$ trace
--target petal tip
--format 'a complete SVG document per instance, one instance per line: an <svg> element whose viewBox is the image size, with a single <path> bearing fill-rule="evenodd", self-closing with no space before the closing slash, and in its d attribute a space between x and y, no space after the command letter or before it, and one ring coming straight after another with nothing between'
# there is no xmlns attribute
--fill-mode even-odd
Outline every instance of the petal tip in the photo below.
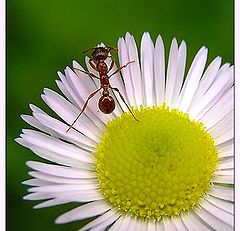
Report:
<svg viewBox="0 0 240 231"><path fill-rule="evenodd" d="M19 144L21 144L21 142L22 138L18 137L19 138L16 138L13 140Z"/></svg>
<svg viewBox="0 0 240 231"><path fill-rule="evenodd" d="M24 197L23 195L23 200L29 200L28 197L30 195L25 195Z"/></svg>
<svg viewBox="0 0 240 231"><path fill-rule="evenodd" d="M42 207L38 205L36 205L32 207L34 208L32 209L40 209Z"/></svg>
<svg viewBox="0 0 240 231"><path fill-rule="evenodd" d="M59 77L63 75L61 72L62 71L57 71L57 74Z"/></svg>
<svg viewBox="0 0 240 231"><path fill-rule="evenodd" d="M28 167L32 168L34 166L36 162L34 161L28 161L25 163Z"/></svg>
<svg viewBox="0 0 240 231"><path fill-rule="evenodd" d="M60 216L56 219L55 219L54 223L57 224L62 224L66 223L65 219L62 218L62 215Z"/></svg>
<svg viewBox="0 0 240 231"><path fill-rule="evenodd" d="M144 32L142 36L142 41L149 40L151 40L151 37L149 32Z"/></svg>

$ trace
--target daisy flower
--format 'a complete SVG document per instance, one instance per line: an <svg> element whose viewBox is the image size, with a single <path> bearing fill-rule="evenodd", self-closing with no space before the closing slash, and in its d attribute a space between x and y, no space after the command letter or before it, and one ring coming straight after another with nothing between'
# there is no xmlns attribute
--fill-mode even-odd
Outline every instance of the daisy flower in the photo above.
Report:
<svg viewBox="0 0 240 231"><path fill-rule="evenodd" d="M132 231L213 230L224 231L233 230L233 176L234 172L233 135L233 67L228 64L221 65L221 58L217 57L206 67L208 49L204 46L198 51L189 69L185 75L186 55L186 44L183 40L180 45L173 39L171 45L167 65L165 61L165 50L161 36L158 36L155 45L152 41L149 33L144 33L141 41L140 56L133 36L127 33L125 37L118 40L118 53L120 66L134 60L119 73L110 78L111 85L118 88L140 123L134 119L117 92L110 92L116 103L116 109L109 115L103 114L98 108L98 100L101 95L101 91L91 99L86 109L71 129L67 130L79 113L88 96L99 87L99 80L91 77L79 70L84 70L81 65L73 60L73 68L66 67L64 74L58 72L59 78L56 82L64 96L45 88L41 99L58 115L57 119L52 117L34 105L30 105L32 116L22 115L23 119L38 130L24 129L20 137L16 139L18 143L30 149L37 155L45 159L47 163L28 161L27 165L32 169L29 173L32 178L23 183L31 187L24 200L44 200L33 208L41 208L79 201L79 206L59 216L55 222L59 224L82 220L88 218L93 219L80 230L127 230ZM90 65L86 56L86 64L89 72L99 75ZM114 66L110 74L118 67ZM109 66L111 58L106 61Z"/></svg>

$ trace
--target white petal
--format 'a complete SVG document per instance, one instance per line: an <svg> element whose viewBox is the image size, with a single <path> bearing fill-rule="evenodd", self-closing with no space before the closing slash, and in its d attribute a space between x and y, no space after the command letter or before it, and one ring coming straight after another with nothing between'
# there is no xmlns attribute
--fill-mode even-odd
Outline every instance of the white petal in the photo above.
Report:
<svg viewBox="0 0 240 231"><path fill-rule="evenodd" d="M216 57L211 63L206 70L203 76L200 81L199 85L196 91L196 93L190 106L189 111L191 111L193 107L197 106L198 102L200 101L202 97L207 91L210 87L214 81L216 77L221 64L221 57Z"/></svg>
<svg viewBox="0 0 240 231"><path fill-rule="evenodd" d="M234 91L233 87L229 89L219 100L199 121L200 122L204 123L205 126L207 130L211 128L219 122L225 117L233 111L233 97Z"/></svg>
<svg viewBox="0 0 240 231"><path fill-rule="evenodd" d="M230 158L225 158L221 160L220 161L220 162L217 167L217 169L224 169L222 170L227 169L235 168L234 167L234 158L232 157L228 157Z"/></svg>
<svg viewBox="0 0 240 231"><path fill-rule="evenodd" d="M33 176L33 177L37 178L46 182L47 181L49 185L54 183L70 184L96 184L97 182L96 180L92 179L78 179L63 177L55 176L47 174L40 172L35 171L31 171L30 173L29 171L29 175Z"/></svg>
<svg viewBox="0 0 240 231"><path fill-rule="evenodd" d="M167 104L167 105L171 105L172 99L176 78L177 65L178 51L178 45L176 40L175 37L172 41L169 54L168 66L167 70L166 87L165 100Z"/></svg>
<svg viewBox="0 0 240 231"><path fill-rule="evenodd" d="M76 98L76 94L73 90L71 86L71 83L70 83L68 78L59 71L57 73L61 81L57 80L57 85L61 86L59 87L60 89L66 97L75 107L79 108L79 98Z"/></svg>
<svg viewBox="0 0 240 231"><path fill-rule="evenodd" d="M165 231L164 226L162 222L158 222L156 223L157 229L155 230L160 231Z"/></svg>
<svg viewBox="0 0 240 231"><path fill-rule="evenodd" d="M136 218L132 218L130 221L129 225L128 226L128 231L136 231L137 229L136 230L137 225L137 221L138 222Z"/></svg>
<svg viewBox="0 0 240 231"><path fill-rule="evenodd" d="M197 54L194 59L188 73L181 92L179 98L178 103L178 107L181 111L186 112L188 109L190 105L194 95L196 91L201 77L204 69L207 58L207 49L204 47L202 47Z"/></svg>
<svg viewBox="0 0 240 231"><path fill-rule="evenodd" d="M163 218L163 225L165 230L177 231L176 227L173 222L169 219L167 218Z"/></svg>
<svg viewBox="0 0 240 231"><path fill-rule="evenodd" d="M22 138L19 138L15 139L15 141L24 146L30 148L36 155L40 156L40 157L53 162L59 164L67 166L71 166L76 168L83 169L91 170L92 169L92 165L83 162L78 160L63 156L59 155L59 154L33 145L27 142L23 139ZM30 147L31 145L31 148Z"/></svg>
<svg viewBox="0 0 240 231"><path fill-rule="evenodd" d="M211 230L212 231L208 225L208 224L205 223L204 220L203 220L196 215L195 212L191 211L184 215L181 215L183 222L187 228L187 230L196 231L204 230L205 231Z"/></svg>
<svg viewBox="0 0 240 231"><path fill-rule="evenodd" d="M229 174L227 171L226 175L223 175L223 172L221 175L219 174L214 175L214 176L212 180L213 182L218 183L229 184L233 184L234 182L233 171L230 172L232 172L231 175L227 175Z"/></svg>
<svg viewBox="0 0 240 231"><path fill-rule="evenodd" d="M77 103L78 107L83 104L91 92L93 92L97 89L95 85L93 83L89 85L85 85L83 80L89 78L91 78L86 74L77 70L75 71L79 74L78 75L72 70L68 67L66 67L65 70L65 82L64 79L60 77L61 79L64 83L67 89L70 93L71 95ZM91 101L95 103L96 106L97 102L96 98L92 98ZM93 108L96 109L96 107ZM67 84L66 82L67 80Z"/></svg>
<svg viewBox="0 0 240 231"><path fill-rule="evenodd" d="M50 128L46 126L36 119L35 117L27 115L21 115L21 118L30 125L38 129L39 129L39 130L51 135L52 136L57 138L58 137L57 133L56 133Z"/></svg>
<svg viewBox="0 0 240 231"><path fill-rule="evenodd" d="M35 161L28 161L26 164L31 168L44 173L55 176L59 176L69 178L84 178L82 179L88 178L86 179L92 178L96 178L95 172L94 174L93 172L86 170L84 170L73 168L63 166L48 164L43 163Z"/></svg>
<svg viewBox="0 0 240 231"><path fill-rule="evenodd" d="M61 224L84 219L98 215L99 215L109 210L110 209L108 205L103 201L96 201L78 207L69 211L58 217L55 221L57 224Z"/></svg>
<svg viewBox="0 0 240 231"><path fill-rule="evenodd" d="M150 36L150 34L145 32L142 37L141 46L141 66L142 74L144 82L145 91L143 91L143 95L145 92L146 100L146 104L148 107L152 107L154 104L154 100L155 96L153 82L153 58L154 46Z"/></svg>
<svg viewBox="0 0 240 231"><path fill-rule="evenodd" d="M55 81L58 87L68 100L69 101L76 107L80 107L79 106L72 97L70 93L68 91L66 87L62 81L58 80ZM60 76L62 76L62 78L66 78L65 77L61 72L56 73Z"/></svg>
<svg viewBox="0 0 240 231"><path fill-rule="evenodd" d="M221 199L230 201L234 201L234 193L233 188L227 187L225 187L214 185L211 190L208 194Z"/></svg>
<svg viewBox="0 0 240 231"><path fill-rule="evenodd" d="M77 86L75 87L73 81L72 83L71 75L71 73L73 77L73 72L70 73L70 68L68 67L66 67L64 71L65 73L65 75L64 75L60 72L58 72L59 77L64 84L64 85L69 93L73 99L73 104L78 106L76 107L80 109L80 105L82 105L84 100L84 98L83 100L80 94L79 96L76 87L82 89L83 87L83 92L85 92L87 87L80 86L77 82ZM97 88L93 89L96 90L96 89Z"/></svg>
<svg viewBox="0 0 240 231"><path fill-rule="evenodd" d="M233 176L234 174L234 169L232 168L228 168L230 169L224 169L216 170L215 173L217 175L229 175Z"/></svg>
<svg viewBox="0 0 240 231"><path fill-rule="evenodd" d="M123 68L122 70L123 80L125 85L127 97L127 99L125 99L130 106L136 107L136 103L135 98L133 84L132 76L129 68ZM126 43L123 38L120 38L118 41L118 47L119 53L118 51L119 58L119 60L120 66L126 65L125 64L130 61L127 47ZM126 107L123 111L127 111Z"/></svg>
<svg viewBox="0 0 240 231"><path fill-rule="evenodd" d="M196 213L209 225L216 230L222 231L226 231L234 229L233 228L233 215L230 214L219 208L218 208L206 201L204 201L201 205L202 209L197 210Z"/></svg>
<svg viewBox="0 0 240 231"><path fill-rule="evenodd" d="M91 190L93 189L89 190L75 191L68 191L66 195L66 192L51 192L51 194L55 196L57 198L62 199L66 201L73 202L86 202L95 201L99 201L104 199L104 196L95 190Z"/></svg>
<svg viewBox="0 0 240 231"><path fill-rule="evenodd" d="M123 231L127 230L130 222L132 218L130 216L126 215L125 214L123 221L120 226L118 230L119 231Z"/></svg>
<svg viewBox="0 0 240 231"><path fill-rule="evenodd" d="M89 223L79 230L80 231L85 231L92 228L95 230L101 230L104 226L104 228L116 221L120 215L115 212L116 211L110 210L109 211L100 216L91 222Z"/></svg>
<svg viewBox="0 0 240 231"><path fill-rule="evenodd" d="M154 53L154 74L155 78L154 82L156 95L156 103L158 106L162 104L164 100L165 94L165 53L163 41L160 35L158 35L156 42Z"/></svg>
<svg viewBox="0 0 240 231"><path fill-rule="evenodd" d="M148 227L147 228L147 223L145 222L143 222L139 220L138 219L135 227L135 230L143 231L147 231Z"/></svg>
<svg viewBox="0 0 240 231"><path fill-rule="evenodd" d="M27 180L21 183L23 184L31 186L45 186L49 184L49 183L43 180L39 179L31 179Z"/></svg>
<svg viewBox="0 0 240 231"><path fill-rule="evenodd" d="M214 82L210 87L206 93L202 96L200 101L196 104L196 107L192 108L189 112L191 117L196 119L197 120L201 119L204 114L211 108L215 105L218 100L232 87L233 83L233 67L231 67L226 70L220 69L217 76L215 81Z"/></svg>
<svg viewBox="0 0 240 231"><path fill-rule="evenodd" d="M98 189L99 187L99 185L97 184L86 184L76 185L66 184L63 184L59 185L46 185L37 187L33 187L27 190L30 192L60 192L75 191L75 190L80 192L81 191L85 192L83 191L87 190Z"/></svg>
<svg viewBox="0 0 240 231"><path fill-rule="evenodd" d="M85 86L87 86L87 89L90 91L94 91L92 90L96 89L96 85L94 81L90 76L85 76L87 75L82 72L78 70L83 70L84 72L84 68L75 60L73 60L72 63L73 69L75 73L79 76L81 83ZM86 60L84 61L88 61L90 59L87 57L85 57ZM94 74L99 75L97 74L99 73L92 69L94 71L95 71Z"/></svg>
<svg viewBox="0 0 240 231"><path fill-rule="evenodd" d="M233 138L234 137L233 124L233 113L230 113L210 129L208 131L213 137L216 142L216 145L222 143L223 143Z"/></svg>
<svg viewBox="0 0 240 231"><path fill-rule="evenodd" d="M230 202L220 199L210 196L205 199L216 207L220 208L220 209L225 211L233 215L234 213L234 204L231 202Z"/></svg>
<svg viewBox="0 0 240 231"><path fill-rule="evenodd" d="M109 231L112 231L119 230L120 227L124 219L124 216L120 216L115 222L109 229Z"/></svg>
<svg viewBox="0 0 240 231"><path fill-rule="evenodd" d="M29 143L30 144L29 148L33 147L37 147L51 151L63 156L64 156L81 161L87 163L92 163L94 162L93 157L89 152L85 151L84 150L72 145L55 138L49 136L39 132L31 130L25 130L27 129L23 130L24 134L21 135L22 139Z"/></svg>
<svg viewBox="0 0 240 231"><path fill-rule="evenodd" d="M143 82L141 73L139 60L137 48L136 43L133 36L128 33L126 35L126 39L127 43L126 43L128 50L129 60L134 62L129 65L129 69L132 77L132 81L133 85L134 93L136 101L136 106L139 107L141 106L139 105L143 105L143 97L144 99L143 92Z"/></svg>
<svg viewBox="0 0 240 231"><path fill-rule="evenodd" d="M175 107L177 103L180 93L183 84L184 72L185 74L186 56L186 52L187 54L186 48L186 44L183 40L182 43L180 45L178 52L177 60L177 64L176 77L174 87L172 98L171 107Z"/></svg>
<svg viewBox="0 0 240 231"><path fill-rule="evenodd" d="M91 189L92 190L72 191L64 191L56 192L52 191L48 192L35 192L24 196L24 199L29 200L42 200L55 198L64 201L64 203L73 202L81 202L98 201L103 199L103 197L100 193L95 190Z"/></svg>
<svg viewBox="0 0 240 231"><path fill-rule="evenodd" d="M53 197L46 193L33 193L26 195L22 198L25 200L41 200L53 198Z"/></svg>
<svg viewBox="0 0 240 231"><path fill-rule="evenodd" d="M224 158L234 156L234 152L233 139L231 139L231 140L225 143L220 144L215 147L218 149L219 153L218 153L220 158Z"/></svg>
<svg viewBox="0 0 240 231"><path fill-rule="evenodd" d="M151 221L148 221L148 226L147 231L157 231L156 223Z"/></svg>
<svg viewBox="0 0 240 231"><path fill-rule="evenodd" d="M187 227L185 225L182 220L180 216L177 216L179 217L174 217L176 218L172 219L172 221L176 227L177 230L180 231L188 231Z"/></svg>
<svg viewBox="0 0 240 231"><path fill-rule="evenodd" d="M54 118L50 117L50 116L37 113L34 114L38 120L49 128L53 129L56 133L57 132L62 139L68 141L88 150L93 151L96 145L96 142L92 140L80 133L73 129L70 129L67 133L67 128L68 130L69 126Z"/></svg>
<svg viewBox="0 0 240 231"><path fill-rule="evenodd" d="M46 201L45 201L38 204L33 207L35 209L45 208L54 206L58 205L62 205L70 202L72 201L68 201L61 199L51 199Z"/></svg>
<svg viewBox="0 0 240 231"><path fill-rule="evenodd" d="M226 142L215 145L216 148L220 150L223 150L221 149L228 147L226 146L232 145L232 147L234 143L234 139L233 139L226 141Z"/></svg>
<svg viewBox="0 0 240 231"><path fill-rule="evenodd" d="M39 113L46 114L44 111L35 105L31 104L29 104L29 106L33 113L34 112Z"/></svg>
<svg viewBox="0 0 240 231"><path fill-rule="evenodd" d="M66 121L69 125L73 123L80 111L61 96L58 94L48 89L44 90L45 95L41 95L43 99L49 107L65 121ZM100 136L101 132L93 122L83 113L80 119L76 121L75 125L73 127L95 141L98 141Z"/></svg>
<svg viewBox="0 0 240 231"><path fill-rule="evenodd" d="M53 130L48 128L44 125L43 124L39 126L41 127L35 127L42 131L46 132L46 133L51 135L52 136L57 138L58 136ZM38 113L43 115L47 115L48 114L41 109L35 105L31 104L29 104L29 106L33 113ZM40 122L35 122L37 123L41 122L39 121ZM33 126L37 125L35 124L36 125L31 125Z"/></svg>

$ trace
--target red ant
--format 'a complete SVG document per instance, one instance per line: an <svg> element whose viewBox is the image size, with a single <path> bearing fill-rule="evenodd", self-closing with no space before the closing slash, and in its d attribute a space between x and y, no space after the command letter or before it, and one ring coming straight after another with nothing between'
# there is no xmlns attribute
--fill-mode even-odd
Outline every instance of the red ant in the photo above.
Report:
<svg viewBox="0 0 240 231"><path fill-rule="evenodd" d="M124 68L131 63L135 61L131 61L122 66L117 68L110 76L108 74L111 70L113 67L115 62L113 58L109 55L110 51L115 50L113 51L118 51L118 49L111 47L106 47L98 46L100 47L90 48L84 51L84 53L89 52L87 51L93 50L92 56L91 57L88 62L89 62L90 66L99 73L99 76L97 76L92 73L75 68L74 69L78 70L84 73L89 75L91 77L96 78L100 80L100 88L90 94L87 99L83 106L82 110L67 130L67 132L72 128L75 123L84 111L85 110L89 100L98 92L102 89L103 89L102 95L99 100L98 103L99 108L103 113L108 114L112 113L115 108L115 102L111 95L109 93L109 89L111 89L117 92L124 103L136 121L140 122L139 121L135 116L126 102L124 98L120 92L118 88L114 87L111 86L109 82L110 77L118 73ZM105 61L108 57L111 58L111 61L109 69Z"/></svg>

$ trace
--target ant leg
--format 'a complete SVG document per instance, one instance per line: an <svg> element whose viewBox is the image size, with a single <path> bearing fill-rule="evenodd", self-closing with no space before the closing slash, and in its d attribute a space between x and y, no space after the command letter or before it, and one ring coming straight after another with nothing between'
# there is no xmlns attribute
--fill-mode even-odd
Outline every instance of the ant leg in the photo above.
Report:
<svg viewBox="0 0 240 231"><path fill-rule="evenodd" d="M97 68L95 63L93 61L91 57L88 62L93 69L98 72L99 72Z"/></svg>
<svg viewBox="0 0 240 231"><path fill-rule="evenodd" d="M118 88L112 87L110 87L112 90L117 91L122 100L128 109L129 111L132 115L136 121L140 122L135 116L126 102L124 98L120 92Z"/></svg>
<svg viewBox="0 0 240 231"><path fill-rule="evenodd" d="M100 88L98 89L89 95L86 101L83 106L82 110L81 111L73 122L66 131L67 132L71 129L78 119L82 114L86 108L87 105L89 100L100 90L102 89Z"/></svg>
<svg viewBox="0 0 240 231"><path fill-rule="evenodd" d="M95 78L100 79L100 78L92 73L91 73L87 71L82 70L77 68L72 68L74 69L82 72L90 76L91 77Z"/></svg>
<svg viewBox="0 0 240 231"><path fill-rule="evenodd" d="M109 78L117 73L119 73L122 69L126 67L130 64L136 61L129 61L129 62L122 66L116 69L109 77Z"/></svg>
<svg viewBox="0 0 240 231"><path fill-rule="evenodd" d="M111 63L107 73L111 72L110 71L113 67L115 62L114 58L112 58L111 56L108 58L111 58Z"/></svg>

